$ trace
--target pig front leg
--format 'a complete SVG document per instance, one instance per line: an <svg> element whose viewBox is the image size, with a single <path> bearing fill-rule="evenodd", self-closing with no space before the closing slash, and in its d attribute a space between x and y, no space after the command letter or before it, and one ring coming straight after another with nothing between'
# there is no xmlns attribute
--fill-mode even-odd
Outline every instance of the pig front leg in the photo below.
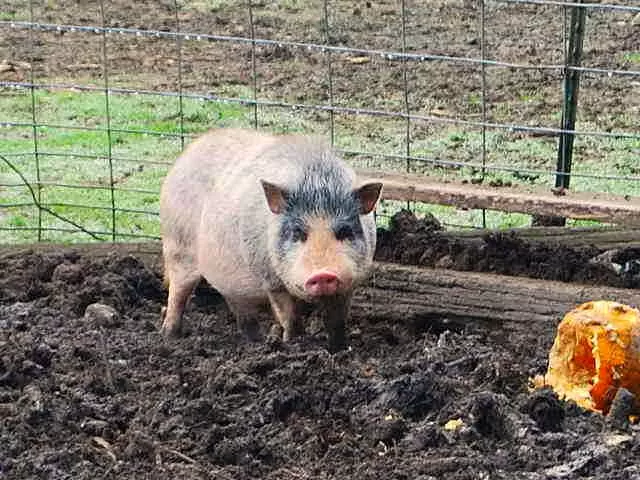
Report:
<svg viewBox="0 0 640 480"><path fill-rule="evenodd" d="M287 342L300 333L300 326L298 316L296 310L296 300L292 295L285 291L280 291L276 292L268 292L268 296L271 307L277 323L282 329L282 341Z"/></svg>
<svg viewBox="0 0 640 480"><path fill-rule="evenodd" d="M261 336L260 327L258 320L259 307L253 299L241 299L235 298L232 300L226 299L228 305L236 320L237 328L244 337L251 342L259 340Z"/></svg>
<svg viewBox="0 0 640 480"><path fill-rule="evenodd" d="M165 337L177 337L181 335L182 329L182 316L187 302L193 290L201 278L197 277L188 283L171 282L169 285L169 292L167 306L161 310L161 320L162 322L161 331Z"/></svg>
<svg viewBox="0 0 640 480"><path fill-rule="evenodd" d="M330 352L334 353L344 349L346 345L346 321L350 315L351 299L351 294L346 294L331 298L326 300L323 306L325 327L328 333L328 348Z"/></svg>

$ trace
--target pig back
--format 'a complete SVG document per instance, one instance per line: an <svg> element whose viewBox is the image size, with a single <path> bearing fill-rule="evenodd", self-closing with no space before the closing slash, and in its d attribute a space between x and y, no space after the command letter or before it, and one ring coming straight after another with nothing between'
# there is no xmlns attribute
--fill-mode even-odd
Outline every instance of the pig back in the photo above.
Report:
<svg viewBox="0 0 640 480"><path fill-rule="evenodd" d="M233 130L217 130L204 135L190 144L174 163L162 185L160 199L161 232L164 239L173 241L185 248L195 250L206 199L214 197L230 183L233 187L233 177L238 174L239 160L251 155L251 144L259 150L261 143L265 143L268 139L255 140L252 144L242 143L241 132Z"/></svg>

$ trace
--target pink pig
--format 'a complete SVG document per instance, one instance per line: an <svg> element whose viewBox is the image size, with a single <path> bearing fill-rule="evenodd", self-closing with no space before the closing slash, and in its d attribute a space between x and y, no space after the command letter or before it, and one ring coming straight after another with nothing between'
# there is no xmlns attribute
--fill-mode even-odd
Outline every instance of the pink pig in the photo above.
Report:
<svg viewBox="0 0 640 480"><path fill-rule="evenodd" d="M301 135L267 135L250 130L220 129L208 133L193 142L176 161L161 187L160 210L165 276L169 286L168 302L161 330L167 335L179 335L184 307L194 288L202 277L223 295L241 330L251 338L258 336L259 329L255 315L260 306L268 302L282 331L283 341L288 341L301 330L297 313L301 304L320 304L325 310L330 349L334 351L345 347L345 322L349 315L353 288L367 278L371 268L376 240L373 212L381 192L382 183L356 184L355 173L320 139Z"/></svg>

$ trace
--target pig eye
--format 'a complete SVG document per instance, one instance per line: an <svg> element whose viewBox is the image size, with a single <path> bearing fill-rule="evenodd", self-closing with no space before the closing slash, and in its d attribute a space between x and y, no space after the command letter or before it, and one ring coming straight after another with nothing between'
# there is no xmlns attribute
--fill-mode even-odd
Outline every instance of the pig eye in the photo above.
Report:
<svg viewBox="0 0 640 480"><path fill-rule="evenodd" d="M356 237L355 236L354 232L351 226L347 225L340 225L335 231L335 235L337 240L342 241L347 240L351 240Z"/></svg>
<svg viewBox="0 0 640 480"><path fill-rule="evenodd" d="M305 242L307 239L307 234L306 230L302 227L301 226L297 226L293 228L291 233L291 237L294 242Z"/></svg>

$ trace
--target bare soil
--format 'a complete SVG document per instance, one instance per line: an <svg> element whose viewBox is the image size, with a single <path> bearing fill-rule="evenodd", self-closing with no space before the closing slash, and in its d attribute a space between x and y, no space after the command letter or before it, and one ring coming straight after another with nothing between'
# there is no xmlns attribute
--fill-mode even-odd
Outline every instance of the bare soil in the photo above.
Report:
<svg viewBox="0 0 640 480"><path fill-rule="evenodd" d="M159 311L166 298L157 264L120 252L115 245L111 255L95 255L91 249L61 248L18 253L7 248L0 261L0 371L0 473L6 479L184 478L241 479L480 479L637 479L640 473L636 460L640 447L638 426L613 426L606 418L563 402L547 391L528 392L528 378L545 371L548 351L555 333L553 324L541 329L521 329L506 336L495 327L465 329L434 315L417 330L415 322L389 321L357 308L349 327L349 350L333 355L327 353L324 330L313 316L307 322L304 336L287 345L274 341L247 343L236 334L235 326L220 296L204 286L199 288L186 314L187 337L167 342L158 333ZM86 316L86 307L97 301L113 308L117 315ZM513 270L527 271L528 258L523 245L509 262ZM536 252L554 266L559 252L550 247ZM377 289L377 301L389 310L395 301ZM445 425L451 420L460 420L463 426L449 430ZM406 282L412 281L411 269L406 269ZM363 289L359 298L368 298L368 287ZM569 257L563 266L582 260ZM418 249L409 242L404 250Z"/></svg>
<svg viewBox="0 0 640 480"><path fill-rule="evenodd" d="M605 418L560 401L550 392L528 392L528 378L544 371L555 329L531 330L507 337L491 330L470 332L435 317L422 329L356 312L349 326L350 349L332 356L326 351L324 331L312 317L303 337L286 346L274 341L249 344L241 340L222 299L206 287L199 289L185 317L190 329L185 338L165 342L157 332L160 309L166 298L157 266L116 250L106 258L75 248L0 255L0 479L180 478L185 479L514 479L640 479L638 427L614 428ZM410 219L380 236L379 258L413 264L498 272L589 283L628 286L605 267L588 266L597 250L565 250L508 237L489 238L469 248L436 236L434 229ZM0 35L0 60L32 63L36 79L102 83L102 52L100 34L34 32L32 49L29 31L6 27ZM517 63L562 63L562 9L492 3L487 12L487 56ZM476 2L443 1L407 2L407 51L475 56L479 55L479 13ZM313 103L330 101L326 54L275 46L256 48L259 98ZM472 116L481 113L477 97L481 83L478 65L426 62L407 64L410 110L415 113ZM537 123L556 114L560 103L560 72L488 69L489 118ZM108 35L106 52L112 85L161 90L178 90L178 42L168 40ZM189 91L245 95L252 85L251 48L239 44L190 40L182 42L182 87ZM403 65L380 57L362 61L349 54L332 55L334 104L403 110ZM397 50L401 47L399 2L338 2L331 2L329 42L336 45ZM254 2L255 37L324 42L322 2ZM585 75L582 87L582 120L599 120L599 128L623 129L632 121L639 97L625 78ZM589 14L585 53L587 65L626 68L623 52L637 50L637 31L630 14L593 12ZM248 12L243 2L213 2L206 9L179 8L178 17L181 31L249 36ZM105 23L110 26L176 30L174 1L105 2ZM102 25L99 2L34 2L34 20L45 23ZM98 301L114 308L116 316L84 317L85 307ZM26 18L30 1L4 2L2 12L15 11L17 20ZM28 71L18 65L1 73L3 80L28 81ZM390 128L387 121L368 125L372 139ZM414 125L414 136L427 136L431 127ZM626 111L628 116L599 117L604 112ZM464 426L447 430L447 421L460 419ZM393 306L394 298L381 296L379 302Z"/></svg>
<svg viewBox="0 0 640 480"><path fill-rule="evenodd" d="M388 229L379 229L376 260L431 267L446 268L462 271L474 271L558 281L629 288L640 288L640 249L636 245L606 250L596 246L584 245L576 247L556 242L530 242L513 232L488 232L480 239L467 239L443 234L441 225L432 215L418 219L411 211L403 210L391 217Z"/></svg>

